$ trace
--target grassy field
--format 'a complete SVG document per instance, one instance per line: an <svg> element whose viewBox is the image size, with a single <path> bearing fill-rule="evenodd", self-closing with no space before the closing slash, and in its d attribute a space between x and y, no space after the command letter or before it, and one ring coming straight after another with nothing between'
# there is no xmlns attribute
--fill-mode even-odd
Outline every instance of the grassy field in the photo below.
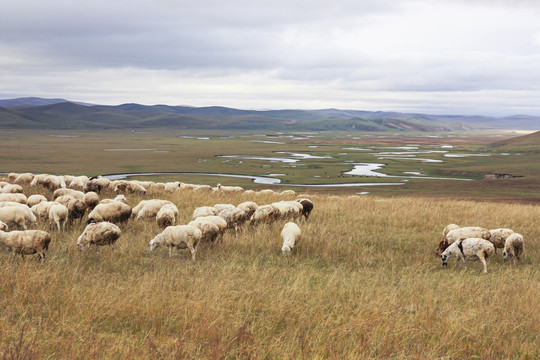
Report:
<svg viewBox="0 0 540 360"><path fill-rule="evenodd" d="M283 184L276 186L254 184L251 180L199 175L160 176L145 180L190 182L215 185L219 183L257 189L270 187L281 190L289 188L302 191L352 194L365 191L378 196L432 196L466 199L539 202L538 186L540 182L540 151L517 152L506 149L502 151L488 146L492 142L521 134L512 132L443 134L437 136L421 134L404 135L368 134L357 137L341 133L266 134L246 133L210 133L187 131L154 131L135 133L127 131L29 132L10 130L1 132L0 171L89 175L146 172L199 172L252 175L286 174L279 177ZM356 163L382 163L386 165L378 171L390 176L378 178L343 174L353 168ZM237 155L288 158L292 155L280 152L293 152L322 157L305 159L290 163L261 160L217 157L221 155ZM402 186L383 186L315 188L292 186L294 184L373 183L385 183L402 182ZM501 180L482 180L486 174L509 174L517 177ZM476 181L440 180L427 180L420 177L464 178ZM398 149L412 144L420 153L413 155L414 151ZM469 157L455 158L447 157L448 154L463 154ZM380 155L384 153L402 151L405 155ZM412 177L405 172L420 172L422 176ZM422 162L420 158L427 158L431 162Z"/></svg>
<svg viewBox="0 0 540 360"><path fill-rule="evenodd" d="M169 258L165 248L149 254L148 241L160 231L152 221L129 222L114 249L105 248L79 253L74 244L85 225L75 223L62 233L51 230L53 239L44 265L29 257L23 260L2 250L0 254L3 275L0 279L0 355L6 359L102 359L119 358L156 359L474 359L531 359L540 357L540 315L538 308L540 296L539 237L540 207L534 205L404 197L390 199L381 197L335 197L311 194L315 207L309 222L300 224L304 235L293 256L287 259L280 255L282 221L269 226L246 227L237 238L229 232L217 246L200 245L195 263L187 256ZM489 260L487 276L481 273L481 262L469 262L465 269L453 262L444 269L433 251L441 238L442 229L449 223L482 226L488 228L508 227L524 235L526 245L521 264L514 266L503 261L501 251ZM253 200L262 205L285 198L275 195L215 195L180 191L173 194L158 194L153 196L172 200L180 210L180 223L187 223L195 206ZM25 193L50 194L41 189L28 188ZM129 197L132 206L143 198ZM49 230L47 223L38 227Z"/></svg>

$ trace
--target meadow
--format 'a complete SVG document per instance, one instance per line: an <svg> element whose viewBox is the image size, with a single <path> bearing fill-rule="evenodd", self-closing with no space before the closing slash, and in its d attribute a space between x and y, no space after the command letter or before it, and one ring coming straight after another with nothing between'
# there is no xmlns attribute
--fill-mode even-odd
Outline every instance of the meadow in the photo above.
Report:
<svg viewBox="0 0 540 360"><path fill-rule="evenodd" d="M20 258L0 248L0 355L5 359L120 359L475 359L540 359L539 267L540 208L538 204L539 154L532 152L501 154L489 147L494 134L473 134L438 138L368 137L353 139L347 134L322 135L310 138L259 137L252 134L231 134L95 132L1 132L0 171L93 175L129 172L212 172L257 175L285 173L282 186L255 184L250 180L199 175L168 175L139 178L150 180L236 185L254 189L294 190L315 202L310 220L298 222L304 234L291 258L282 257L280 231L286 221L253 227L247 224L237 237L229 231L217 245L200 244L195 263L187 253L169 258L166 248L149 254L148 243L160 230L153 221L129 221L114 248L103 247L80 254L75 244L86 223L73 223L62 233L41 222L37 227L50 232L53 238L44 264L32 257ZM453 259L446 269L434 253L445 226L451 223L489 228L511 228L525 237L525 252L518 266L502 260L502 251L488 261L488 274L482 274L481 262L468 262L465 269ZM406 178L406 185L347 188L319 188L286 186L293 183L393 182L397 179L342 175L357 162L383 162L372 155L383 147L401 147L415 144L425 151L434 146L453 146L452 153L491 153L487 156L448 158L442 153L418 154L441 162L426 162L388 159L382 172L398 176L409 170L432 176L476 179L471 181ZM251 199L260 205L293 198L278 195L207 193L185 190L172 193L155 193L145 196L127 196L132 207L145 197L173 200L180 211L179 224L189 223L194 207L219 203L237 204ZM282 156L273 151L299 152L332 158L305 159L295 163L219 158L215 155ZM485 173L506 173L523 176L501 180L482 180ZM26 187L25 194L41 193L51 198L51 193L41 188ZM351 147L375 149L369 152L342 149ZM105 151L105 149L137 149L142 151ZM115 197L112 192L104 192L99 198ZM254 142L249 140L277 141L284 144ZM370 195L353 195L365 189Z"/></svg>

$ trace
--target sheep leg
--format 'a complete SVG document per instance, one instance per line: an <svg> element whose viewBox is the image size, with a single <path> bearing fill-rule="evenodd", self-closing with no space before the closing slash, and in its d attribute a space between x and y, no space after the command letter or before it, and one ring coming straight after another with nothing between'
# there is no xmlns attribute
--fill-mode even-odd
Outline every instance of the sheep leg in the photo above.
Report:
<svg viewBox="0 0 540 360"><path fill-rule="evenodd" d="M487 273L487 263L485 259L486 258L481 257L479 258L480 260L483 264L483 273Z"/></svg>
<svg viewBox="0 0 540 360"><path fill-rule="evenodd" d="M196 247L190 245L189 247L188 245L188 247L190 251L192 256L192 260L195 261L195 259Z"/></svg>
<svg viewBox="0 0 540 360"><path fill-rule="evenodd" d="M169 258L172 257L172 246L169 246Z"/></svg>

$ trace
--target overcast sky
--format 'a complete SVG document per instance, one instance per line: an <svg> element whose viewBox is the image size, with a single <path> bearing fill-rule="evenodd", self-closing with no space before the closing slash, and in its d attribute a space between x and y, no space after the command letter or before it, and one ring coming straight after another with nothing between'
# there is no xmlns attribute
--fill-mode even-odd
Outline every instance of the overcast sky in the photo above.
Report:
<svg viewBox="0 0 540 360"><path fill-rule="evenodd" d="M35 96L114 105L128 102L196 106L219 105L247 109L304 109L333 108L367 110L390 110L439 114L474 114L497 115L524 114L540 115L540 1L534 0L195 0L95 0L83 2L68 0L2 0L0 15L0 98Z"/></svg>

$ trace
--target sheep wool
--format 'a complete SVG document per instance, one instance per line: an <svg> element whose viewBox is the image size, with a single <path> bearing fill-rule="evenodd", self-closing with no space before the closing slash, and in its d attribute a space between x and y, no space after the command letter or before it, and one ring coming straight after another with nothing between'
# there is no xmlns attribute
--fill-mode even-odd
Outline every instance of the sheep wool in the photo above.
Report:
<svg viewBox="0 0 540 360"><path fill-rule="evenodd" d="M113 223L107 222L99 222L95 223L92 223L86 226L85 230L83 232L79 237L77 241L77 246L80 251L85 251L93 244L97 246L103 246L108 245L112 246L120 237L122 233L119 227Z"/></svg>
<svg viewBox="0 0 540 360"><path fill-rule="evenodd" d="M285 256L290 256L292 250L301 239L301 230L298 225L292 222L287 222L284 226L281 234L283 242L282 249L282 254Z"/></svg>
<svg viewBox="0 0 540 360"><path fill-rule="evenodd" d="M48 248L51 240L50 236L47 232L39 230L27 230L25 231L14 231L8 232L0 231L0 242L14 253L19 254L24 258L25 255L31 255L37 253L40 260L45 261L45 252Z"/></svg>

